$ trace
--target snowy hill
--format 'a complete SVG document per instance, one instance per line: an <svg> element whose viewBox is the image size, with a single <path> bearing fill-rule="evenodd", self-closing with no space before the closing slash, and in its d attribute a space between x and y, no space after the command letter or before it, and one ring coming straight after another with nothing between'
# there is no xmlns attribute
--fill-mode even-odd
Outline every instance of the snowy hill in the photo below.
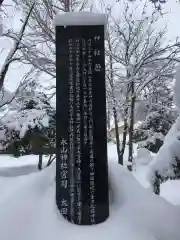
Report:
<svg viewBox="0 0 180 240"><path fill-rule="evenodd" d="M161 197L155 195L148 189L143 188L133 176L130 172L116 163L109 161L110 205L110 218L104 223L96 226L82 227L71 224L65 221L57 209L55 201L55 164L46 169L41 172L33 173L27 175L8 178L0 176L0 186L1 191L0 200L0 239L7 240L15 239L22 240L37 240L41 239L46 240L52 239L53 240L71 240L73 235L73 240L89 240L93 239L98 240L152 240L179 240L180 232L179 226L180 220L180 208L174 206ZM9 160L6 159L6 170L10 166L9 171L13 171L13 160L9 156ZM33 166L33 161L36 165L37 158L32 156L27 159L27 164ZM20 168L22 173L25 168L25 164L21 167L24 158L21 158L19 164L16 162L16 169ZM5 167L5 161L2 160L0 175ZM161 220L166 219L166 222Z"/></svg>

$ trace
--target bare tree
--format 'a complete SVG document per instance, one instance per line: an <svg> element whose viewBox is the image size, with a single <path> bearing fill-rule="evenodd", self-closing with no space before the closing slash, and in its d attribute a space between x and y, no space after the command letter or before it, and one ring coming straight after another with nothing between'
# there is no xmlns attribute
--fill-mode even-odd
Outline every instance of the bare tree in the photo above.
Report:
<svg viewBox="0 0 180 240"><path fill-rule="evenodd" d="M145 4L139 20L135 15L134 11L130 9L128 3L125 4L125 9L122 15L119 19L114 19L111 14L113 32L115 40L113 51L107 50L107 55L113 59L116 63L116 69L119 67L115 74L116 82L115 84L121 84L121 88L126 90L124 109L125 122L127 122L127 114L128 112L129 136L129 170L131 168L133 157L133 143L132 138L133 134L135 105L141 92L149 85L161 78L165 80L173 77L174 66L180 61L179 55L180 49L180 45L178 39L172 44L165 44L166 27L159 31L155 30L155 25L158 21L160 15L154 11L149 17L146 13L147 4ZM124 142L127 135L124 134Z"/></svg>
<svg viewBox="0 0 180 240"><path fill-rule="evenodd" d="M64 0L65 10L66 12L70 12L70 0Z"/></svg>
<svg viewBox="0 0 180 240"><path fill-rule="evenodd" d="M24 47L21 53L22 57L21 59L23 63L34 65L35 71L46 75L46 77L50 79L52 83L56 76L55 61L55 37L54 20L55 16L61 12L72 11L81 11L85 8L87 4L87 0L41 0L37 1L30 17L28 24L28 30L24 39L23 44ZM29 12L31 5L32 0L14 0L19 8L25 13ZM49 90L55 90L55 83L49 86Z"/></svg>
<svg viewBox="0 0 180 240"><path fill-rule="evenodd" d="M107 41L106 46L106 50L108 54L106 56L106 69L107 89L108 93L107 96L109 100L109 102L108 100L110 107L111 107L114 120L115 132L116 139L116 143L118 159L118 163L122 165L123 165L123 157L122 153L123 149L121 151L120 140L118 124L118 105L116 97L115 84L115 72L116 74L114 63L115 65L115 62L113 58L114 50L114 46L116 42L116 39L113 38L112 33L112 28L110 24L107 27L106 35Z"/></svg>
<svg viewBox="0 0 180 240"><path fill-rule="evenodd" d="M161 11L163 7L163 5L169 0L149 0L150 3L152 3L156 10ZM133 2L137 0L129 0L129 2ZM122 0L117 0L119 2Z"/></svg>
<svg viewBox="0 0 180 240"><path fill-rule="evenodd" d="M119 162L120 145L119 139L118 124L117 114L116 105L117 107L115 95L114 82L114 74L113 63L112 48L111 41L110 30L108 27L107 36L107 45L108 49L111 54L109 54L106 66L106 70L108 65L108 71L106 71L106 77L107 77L110 89L111 96L110 96L112 100L112 107L114 119L115 125L115 131L116 135L117 147L118 160Z"/></svg>
<svg viewBox="0 0 180 240"><path fill-rule="evenodd" d="M30 8L25 20L18 35L13 37L13 42L14 40L13 46L5 60L5 61L0 71L0 89L1 91L4 84L5 77L7 73L11 63L15 61L20 61L20 58L15 56L16 52L21 49L21 42L23 38L25 31L27 25L30 18L30 16L32 12L35 5L35 3L33 3ZM3 34L6 36L12 37L10 33L6 33L8 34Z"/></svg>
<svg viewBox="0 0 180 240"><path fill-rule="evenodd" d="M55 61L56 57L55 48L55 33L54 20L55 16L61 12L78 11L82 11L87 5L87 0L41 0L36 2L31 15L28 22L28 29L22 43L21 42L22 47L21 56L21 62L25 64L32 65L34 69L34 73L40 76L44 76L51 81L49 81L49 85L46 90L51 91L50 98L54 96L56 92L55 80L56 76L56 70ZM15 0L17 7L27 14L29 11L31 6L32 0ZM52 154L50 152L50 158L48 162L47 166L51 164L54 159ZM39 159L39 163L38 168L41 169L42 165L42 154Z"/></svg>

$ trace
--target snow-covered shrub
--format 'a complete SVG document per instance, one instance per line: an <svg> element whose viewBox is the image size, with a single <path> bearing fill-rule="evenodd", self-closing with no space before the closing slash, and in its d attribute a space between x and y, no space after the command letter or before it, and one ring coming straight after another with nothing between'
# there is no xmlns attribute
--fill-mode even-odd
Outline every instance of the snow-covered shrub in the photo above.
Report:
<svg viewBox="0 0 180 240"><path fill-rule="evenodd" d="M174 122L175 118L174 117L174 113L170 111L166 110L154 109L153 111L149 113L144 121L139 124L135 128L133 136L133 139L135 143L139 143L137 148L146 148L152 152L157 153L161 146L163 145L164 139L169 130Z"/></svg>
<svg viewBox="0 0 180 240"><path fill-rule="evenodd" d="M165 139L165 141L163 145L160 149L156 156L154 161L149 165L149 172L148 177L152 185L153 189L156 194L159 194L160 190L160 184L165 181L169 179L179 179L180 177L180 133L179 133Z"/></svg>
<svg viewBox="0 0 180 240"><path fill-rule="evenodd" d="M157 194L159 194L160 190L160 184L165 181L169 179L179 179L180 177L180 115L176 120L176 121L171 128L165 138L163 146L161 147L156 156L154 161L150 164L148 177L152 185L153 190ZM178 68L176 76L176 80L174 86L174 98L179 114L180 112L180 100L179 96L180 90L180 68Z"/></svg>
<svg viewBox="0 0 180 240"><path fill-rule="evenodd" d="M41 92L37 92L35 96L21 97L15 101L19 103L19 108L13 106L14 110L10 110L1 120L0 132L1 136L0 135L1 152L12 153L17 156L25 154L30 154L31 152L38 153L38 149L42 147L50 147L55 145L55 130L56 122L55 124L56 116L55 109L51 106L46 95Z"/></svg>
<svg viewBox="0 0 180 240"><path fill-rule="evenodd" d="M157 153L164 141L164 139L169 130L177 117L177 113L174 109L172 85L172 79L167 77L165 78L158 78L154 81L150 83L142 94L142 101L146 103L146 106L144 110L145 114L145 118L139 123L134 126L133 140L137 143L139 148L146 148L152 152Z"/></svg>

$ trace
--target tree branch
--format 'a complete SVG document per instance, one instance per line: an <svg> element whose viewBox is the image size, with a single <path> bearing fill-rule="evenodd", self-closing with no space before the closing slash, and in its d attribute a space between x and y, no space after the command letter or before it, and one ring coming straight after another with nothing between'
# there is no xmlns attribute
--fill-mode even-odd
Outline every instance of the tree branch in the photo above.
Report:
<svg viewBox="0 0 180 240"><path fill-rule="evenodd" d="M4 83L5 77L8 71L10 64L16 59L13 59L13 58L15 54L19 48L20 43L23 37L23 35L24 33L28 22L33 9L35 5L35 2L34 2L31 7L29 12L21 29L18 37L17 40L14 40L14 45L10 52L9 53L5 61L0 73L0 91L2 88Z"/></svg>

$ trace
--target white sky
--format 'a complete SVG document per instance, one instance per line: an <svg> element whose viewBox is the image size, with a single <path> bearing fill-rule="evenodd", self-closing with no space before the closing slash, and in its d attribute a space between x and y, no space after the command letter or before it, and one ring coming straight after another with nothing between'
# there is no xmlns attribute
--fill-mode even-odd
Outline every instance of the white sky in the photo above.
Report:
<svg viewBox="0 0 180 240"><path fill-rule="evenodd" d="M177 3L176 0L168 0L168 4L167 2L164 7L164 11L167 12L167 13L160 22L157 27L158 28L164 27L165 24L168 24L168 32L167 37L168 39L172 39L176 37L180 37L180 3ZM5 80L5 86L10 90L15 90L18 85L18 84L28 70L28 66L23 66L19 64L12 64L8 73ZM21 16L21 14L20 13L16 13L15 17L14 14L12 10L12 8L7 6L6 8L8 11L8 15L10 15L9 19L5 18L4 23L12 28L19 29L20 25L20 21L19 20ZM9 40L5 39L2 37L0 37L0 51L2 50L4 51L0 53L0 68L1 68L3 64L8 52L12 45L12 44ZM121 11L121 4L117 9L117 7L113 10L115 15L120 13L118 12ZM4 2L8 5L9 5L13 4L11 0L5 0ZM111 3L116 2L116 0L105 0L106 3ZM98 0L92 0L92 4L93 2L98 8L97 1ZM136 0L136 4L140 0Z"/></svg>

